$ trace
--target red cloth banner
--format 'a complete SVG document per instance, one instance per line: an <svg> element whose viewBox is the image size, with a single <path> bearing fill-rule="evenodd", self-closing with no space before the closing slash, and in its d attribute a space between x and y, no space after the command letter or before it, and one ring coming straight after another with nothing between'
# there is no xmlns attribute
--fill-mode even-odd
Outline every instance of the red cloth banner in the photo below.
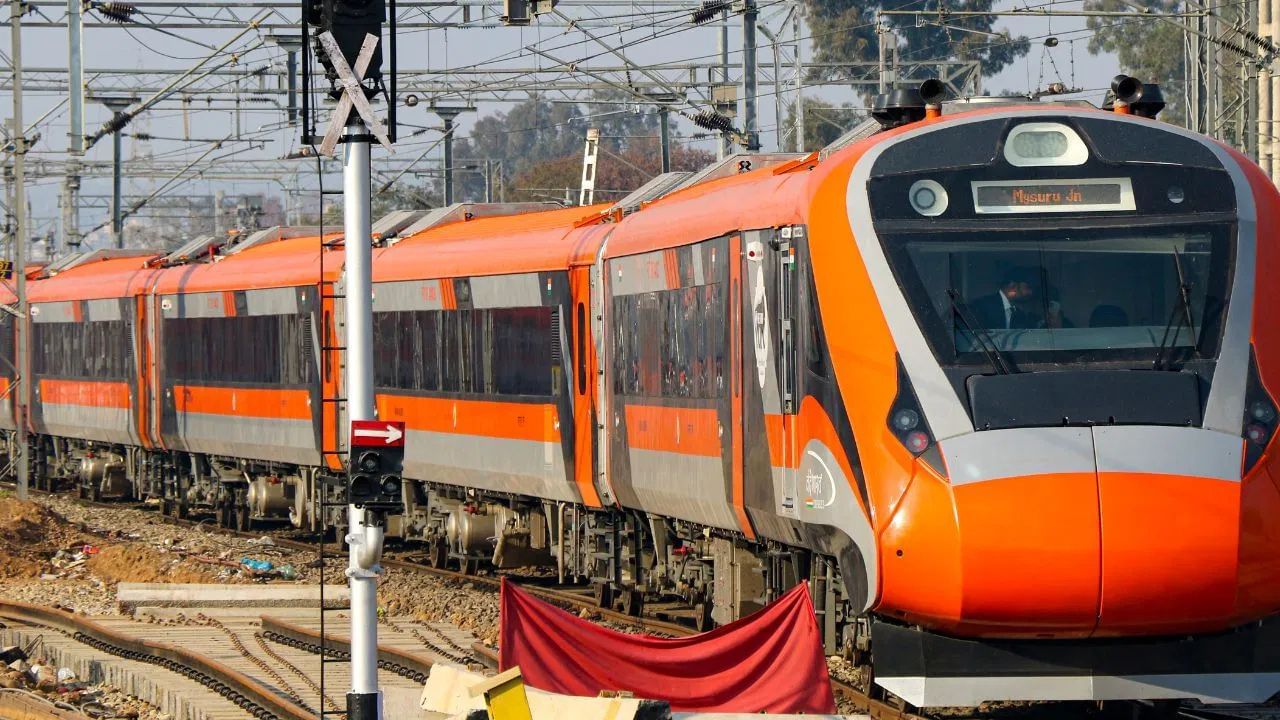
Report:
<svg viewBox="0 0 1280 720"><path fill-rule="evenodd" d="M588 621L539 600L504 579L501 591L500 644L500 669L519 666L526 683L535 688L563 694L595 697L603 690L626 690L641 698L669 701L673 711L699 712L786 713L834 714L836 710L818 627L806 584L800 584L765 608L745 618L703 634L671 639L617 632Z"/></svg>

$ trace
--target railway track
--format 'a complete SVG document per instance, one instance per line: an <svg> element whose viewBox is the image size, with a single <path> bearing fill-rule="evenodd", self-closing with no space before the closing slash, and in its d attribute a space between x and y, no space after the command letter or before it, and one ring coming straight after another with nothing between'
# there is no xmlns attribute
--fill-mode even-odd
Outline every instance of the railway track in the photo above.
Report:
<svg viewBox="0 0 1280 720"><path fill-rule="evenodd" d="M522 588L531 594L568 609L586 611L604 621L663 636L680 637L696 634L697 630L689 625L652 617L631 615L598 605L592 596L571 590L526 585ZM869 696L849 684L832 680L833 693L875 720L927 720L922 716ZM380 563L387 568L424 573L461 583L468 583L497 592L501 587L502 577L481 575L434 567L427 564L384 556ZM416 638L438 654L455 662L460 661L450 656L465 657L490 666L496 664L496 651L478 643L470 648L456 646L443 648L424 637ZM256 539L271 531L246 532L225 528L194 518L178 518L155 512L156 519L167 524L245 539ZM303 638L297 626L283 632L279 625L268 626L264 621L263 634L267 639L320 653L319 632L312 632L309 638ZM93 500L33 489L37 494L58 495L83 505L116 510L130 506L119 502ZM316 544L283 537L272 533L272 540L278 547L305 552L316 552ZM338 635L326 633L325 654L340 659L347 656L345 641ZM134 509L146 509L145 505L133 504Z"/></svg>
<svg viewBox="0 0 1280 720"><path fill-rule="evenodd" d="M597 605L593 596L579 590L525 584L523 590L567 609L587 612L601 620L658 635L680 637L696 634L697 630L689 625L646 615L635 616ZM414 639L426 650L450 662L496 666L496 649L479 643L466 647L428 628L429 635L416 628L406 628L384 618L380 623L385 628ZM327 632L324 644L320 643L318 631L297 625L290 626L263 617L262 635L265 639L318 654L322 653L339 660L349 656L347 639L340 635ZM928 716L870 696L851 684L832 678L833 693L850 706L876 720L931 720ZM268 533L278 547L304 552L316 552L316 543L284 537L265 528L252 533L223 528L199 519L181 518L155 513L155 517L164 523L244 539L256 539ZM380 563L386 568L428 574L441 578L498 591L502 581L502 576L482 575L435 567L409 559L384 557ZM1269 706L1250 706L1230 709L1192 707L1178 710L1178 716L1191 720L1280 720L1280 708ZM380 668L415 680L424 681L430 667L405 662L406 653L398 657L379 657ZM128 506L118 502L73 498L79 504L117 510ZM1142 709L1134 702L1134 718L1143 716ZM146 509L145 505L133 504L135 509Z"/></svg>
<svg viewBox="0 0 1280 720"><path fill-rule="evenodd" d="M248 716L261 720L308 720L315 716L308 709L284 697L275 689L219 661L180 646L143 639L65 611L13 602L0 601L0 619L25 626L57 632L82 645L108 655L161 668L198 684L224 698Z"/></svg>

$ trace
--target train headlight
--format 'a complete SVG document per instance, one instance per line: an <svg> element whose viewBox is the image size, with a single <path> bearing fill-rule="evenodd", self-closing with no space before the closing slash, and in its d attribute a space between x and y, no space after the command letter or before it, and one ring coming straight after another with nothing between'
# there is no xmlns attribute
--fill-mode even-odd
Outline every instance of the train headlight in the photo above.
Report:
<svg viewBox="0 0 1280 720"><path fill-rule="evenodd" d="M1276 416L1276 411L1270 404L1261 400L1259 400L1252 403L1250 407L1250 414L1253 419L1260 423L1269 424L1275 420Z"/></svg>
<svg viewBox="0 0 1280 720"><path fill-rule="evenodd" d="M886 421L888 428L897 441L913 455L929 465L941 475L945 475L945 468L928 424L900 357L897 357L897 393L890 408Z"/></svg>
<svg viewBox="0 0 1280 720"><path fill-rule="evenodd" d="M913 453L918 455L928 449L931 443L931 439L926 433L919 431L915 431L907 434L905 443L907 448Z"/></svg>
<svg viewBox="0 0 1280 720"><path fill-rule="evenodd" d="M1087 162L1089 155L1087 146L1073 129L1062 123L1030 122L1015 126L1009 133L1004 144L1004 157L1014 167L1065 166L1077 166Z"/></svg>
<svg viewBox="0 0 1280 720"><path fill-rule="evenodd" d="M910 205L918 213L927 217L932 217L940 215L946 211L949 200L947 192L940 184L932 180L919 180L912 184L908 192Z"/></svg>
<svg viewBox="0 0 1280 720"><path fill-rule="evenodd" d="M1245 432L1246 438L1251 442L1257 445L1265 445L1268 439L1269 435L1266 427L1255 423L1247 426Z"/></svg>
<svg viewBox="0 0 1280 720"><path fill-rule="evenodd" d="M1242 436L1246 439L1244 464L1242 477L1249 474L1261 458L1276 431L1279 414L1275 401L1263 386L1258 371L1254 350L1251 346L1247 384L1245 390L1245 404L1242 425Z"/></svg>
<svg viewBox="0 0 1280 720"><path fill-rule="evenodd" d="M892 418L892 422L895 429L901 432L906 432L914 429L918 426L920 418L918 412L909 408L904 408L895 412Z"/></svg>

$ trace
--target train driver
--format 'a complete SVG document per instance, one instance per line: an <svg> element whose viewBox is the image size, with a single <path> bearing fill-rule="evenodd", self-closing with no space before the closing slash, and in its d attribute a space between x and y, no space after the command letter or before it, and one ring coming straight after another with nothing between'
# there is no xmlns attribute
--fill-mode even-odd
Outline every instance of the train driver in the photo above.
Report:
<svg viewBox="0 0 1280 720"><path fill-rule="evenodd" d="M1004 274L997 291L983 296L970 303L971 310L983 327L989 329L1024 329L1040 327L1043 319L1029 310L1033 305L1036 295L1037 274L1028 267L1015 267Z"/></svg>

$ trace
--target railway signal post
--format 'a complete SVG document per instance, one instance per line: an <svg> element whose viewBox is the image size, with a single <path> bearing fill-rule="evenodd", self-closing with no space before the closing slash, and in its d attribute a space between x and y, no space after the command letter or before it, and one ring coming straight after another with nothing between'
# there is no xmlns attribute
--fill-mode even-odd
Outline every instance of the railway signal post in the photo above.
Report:
<svg viewBox="0 0 1280 720"><path fill-rule="evenodd" d="M371 453L363 448L376 414L373 389L371 186L370 150L373 139L390 149L390 140L368 102L381 87L381 52L378 43L386 12L383 0L310 0L304 11L319 20L321 58L339 101L319 152L330 155L341 138L344 144L344 206L346 335L346 398L351 430L348 461L348 531L351 620L351 689L347 697L347 715L350 720L375 720L382 717L382 705L377 674L377 579L380 573L385 516L391 503L370 502L355 486L370 476L360 471L360 461ZM397 492L400 486L398 466L393 472L373 475L379 487L394 477ZM386 431L385 438L403 436L403 427Z"/></svg>

